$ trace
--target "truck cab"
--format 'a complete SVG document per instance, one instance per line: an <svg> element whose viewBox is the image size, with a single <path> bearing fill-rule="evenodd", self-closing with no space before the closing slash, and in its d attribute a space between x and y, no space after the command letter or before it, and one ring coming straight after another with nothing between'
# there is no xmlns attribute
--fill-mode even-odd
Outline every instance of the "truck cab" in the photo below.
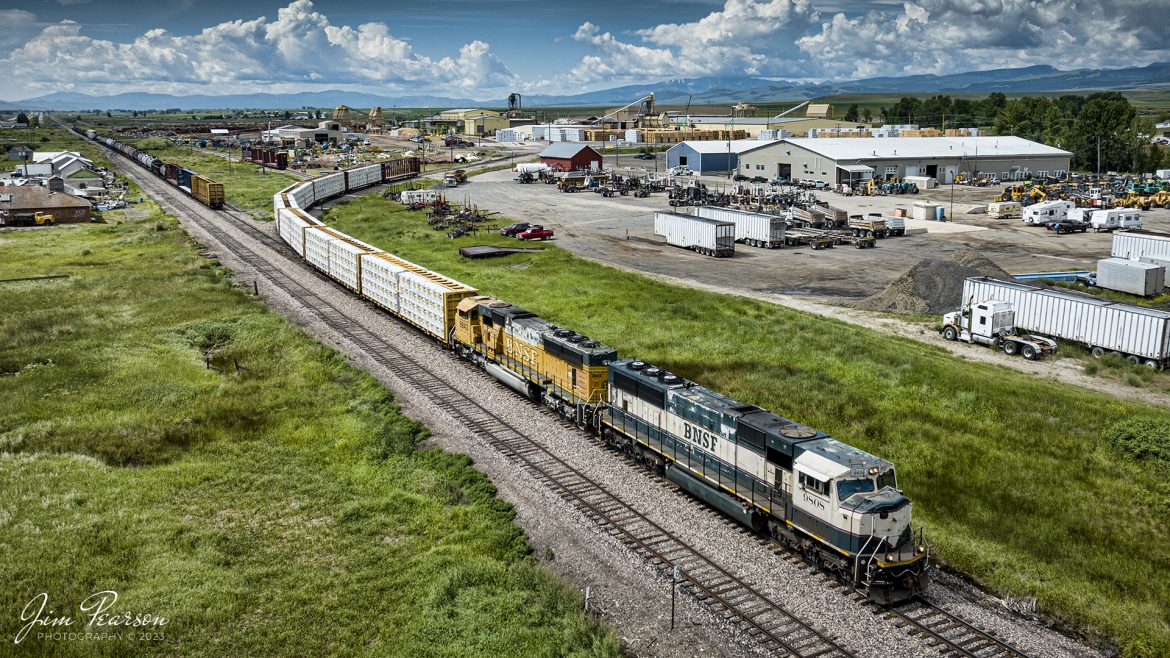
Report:
<svg viewBox="0 0 1170 658"><path fill-rule="evenodd" d="M1045 355L1055 353L1056 343L1051 339L1018 331L1015 325L1015 310L1010 302L989 300L981 302L969 302L965 308L945 314L941 331L944 338L953 341L959 340L970 343L977 343L999 347L1008 355L1022 354L1027 360L1036 360Z"/></svg>

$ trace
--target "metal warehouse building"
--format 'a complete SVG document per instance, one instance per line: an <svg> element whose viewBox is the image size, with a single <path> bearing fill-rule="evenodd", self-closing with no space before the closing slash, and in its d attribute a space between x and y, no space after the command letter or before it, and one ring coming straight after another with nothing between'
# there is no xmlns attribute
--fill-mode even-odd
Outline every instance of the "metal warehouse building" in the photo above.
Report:
<svg viewBox="0 0 1170 658"><path fill-rule="evenodd" d="M667 167L686 166L692 171L703 173L729 172L736 169L739 153L773 143L772 141L752 140L713 140L709 141L684 141L673 146L666 153Z"/></svg>
<svg viewBox="0 0 1170 658"><path fill-rule="evenodd" d="M936 178L940 184L949 184L961 172L981 172L995 175L1001 180L1020 180L1031 176L1058 175L1069 170L1070 152L1017 137L993 137L813 138L792 138L766 144L740 153L738 165L742 175L818 180L833 185L875 177L879 179L924 176Z"/></svg>

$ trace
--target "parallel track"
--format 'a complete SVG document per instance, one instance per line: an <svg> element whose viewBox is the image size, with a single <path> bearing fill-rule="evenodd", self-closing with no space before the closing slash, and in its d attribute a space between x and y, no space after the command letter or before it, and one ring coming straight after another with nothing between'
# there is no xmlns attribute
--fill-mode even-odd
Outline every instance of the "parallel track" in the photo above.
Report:
<svg viewBox="0 0 1170 658"><path fill-rule="evenodd" d="M411 359L409 355L356 322L335 305L284 273L290 267L309 268L288 249L279 250L281 263L270 262L232 236L214 221L229 213L217 213L180 194L152 176L135 176L143 187L154 194L156 199L182 213L299 303L312 310L323 323L461 423L512 459L607 531L666 574L679 566L681 587L707 605L724 609L726 617L747 632L761 647L777 655L804 658L848 658L855 655L840 645L835 638L801 619L671 533L524 434ZM270 241L275 238L244 221L237 223L244 230Z"/></svg>
<svg viewBox="0 0 1170 658"><path fill-rule="evenodd" d="M921 635L944 656L960 656L966 658L1026 658L1026 654L1007 643L979 629L955 615L942 609L919 596L901 605L875 608L875 614L881 614L894 621L898 626L906 628L913 635Z"/></svg>

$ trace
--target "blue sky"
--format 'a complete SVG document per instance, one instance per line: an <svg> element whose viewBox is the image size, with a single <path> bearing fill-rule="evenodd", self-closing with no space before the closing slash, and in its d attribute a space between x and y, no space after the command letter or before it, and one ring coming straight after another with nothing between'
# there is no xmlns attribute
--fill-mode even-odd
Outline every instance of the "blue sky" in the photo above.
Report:
<svg viewBox="0 0 1170 658"><path fill-rule="evenodd" d="M788 79L842 79L1046 64L1063 68L1132 66L1170 59L1165 0L1123 0L1104 3L1081 0L926 0L849 2L809 0L558 1L480 0L309 1L257 2L217 0L65 0L17 3L0 2L0 70L12 73L0 81L0 98L19 99L60 90L102 94L146 90L179 94L354 89L391 94L415 93L475 98L499 98L511 91L526 93L569 93L675 77L752 75Z"/></svg>

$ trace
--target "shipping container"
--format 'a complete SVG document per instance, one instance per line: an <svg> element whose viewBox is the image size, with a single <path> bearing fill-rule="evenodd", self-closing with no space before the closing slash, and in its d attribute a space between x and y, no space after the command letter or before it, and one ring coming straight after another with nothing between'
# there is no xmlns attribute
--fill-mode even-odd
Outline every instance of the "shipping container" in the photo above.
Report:
<svg viewBox="0 0 1170 658"><path fill-rule="evenodd" d="M211 208L216 209L222 208L224 203L224 192L222 183L217 182L205 177L197 175L192 175L191 180L192 185L191 189L193 197Z"/></svg>
<svg viewBox="0 0 1170 658"><path fill-rule="evenodd" d="M1076 292L1053 288L1043 288L984 277L973 277L965 280L962 303L993 301L1011 302L1015 313L1015 323L1018 329L1078 343L1090 348L1095 356L1116 352L1133 362L1155 367L1170 364L1170 312L1105 300Z"/></svg>
<svg viewBox="0 0 1170 658"><path fill-rule="evenodd" d="M1161 265L1145 262L1129 260L1121 258L1110 258L1097 261L1096 285L1102 288L1142 296L1149 296L1160 294L1165 282L1165 268Z"/></svg>
<svg viewBox="0 0 1170 658"><path fill-rule="evenodd" d="M785 220L779 216L713 206L696 206L693 213L699 217L727 222L733 222L735 226L735 241L758 247L769 248L780 248L784 243Z"/></svg>
<svg viewBox="0 0 1170 658"><path fill-rule="evenodd" d="M1132 259L1140 259L1150 257L1165 259L1170 259L1170 234L1166 234L1143 231L1122 231L1114 234L1112 243L1111 256Z"/></svg>
<svg viewBox="0 0 1170 658"><path fill-rule="evenodd" d="M729 257L734 254L735 232L735 223L669 212L656 212L654 230L656 235L665 236L668 244L693 250L705 255L720 257Z"/></svg>

